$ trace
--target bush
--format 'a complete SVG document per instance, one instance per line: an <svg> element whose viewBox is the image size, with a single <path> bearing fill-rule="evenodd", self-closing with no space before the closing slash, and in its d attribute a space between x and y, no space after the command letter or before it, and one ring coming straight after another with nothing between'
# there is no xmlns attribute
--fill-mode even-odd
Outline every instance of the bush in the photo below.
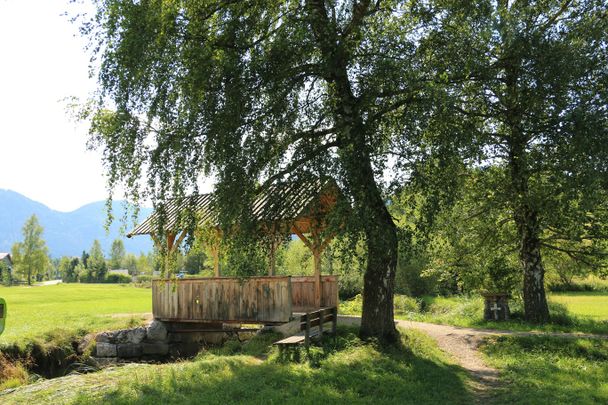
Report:
<svg viewBox="0 0 608 405"><path fill-rule="evenodd" d="M339 312L343 314L350 315L360 315L362 311L362 294L358 294L351 299L346 301L342 301L340 304Z"/></svg>
<svg viewBox="0 0 608 405"><path fill-rule="evenodd" d="M399 294L404 294L419 297L425 295L436 294L438 281L436 275L426 275L424 271L427 264L425 260L419 257L416 257L410 260L400 259L397 266L395 281L395 292Z"/></svg>
<svg viewBox="0 0 608 405"><path fill-rule="evenodd" d="M547 286L548 290L552 292L608 292L608 280L595 276L589 276L584 278L574 278L568 283L563 282L559 279L553 278L549 279Z"/></svg>
<svg viewBox="0 0 608 405"><path fill-rule="evenodd" d="M396 315L403 315L420 311L420 302L415 298L404 295L400 295L396 294L394 297L394 310ZM340 305L340 313L348 315L360 315L362 311L362 306L363 302L361 294L357 294L353 299L341 302Z"/></svg>
<svg viewBox="0 0 608 405"><path fill-rule="evenodd" d="M152 281L153 277L152 275L148 274L143 274L141 275L137 275L136 278L138 283L149 283Z"/></svg>
<svg viewBox="0 0 608 405"><path fill-rule="evenodd" d="M132 279L130 276L121 274L108 274L104 280L105 283L131 283Z"/></svg>
<svg viewBox="0 0 608 405"><path fill-rule="evenodd" d="M396 315L401 315L420 311L420 302L415 298L404 295L394 295L394 310Z"/></svg>

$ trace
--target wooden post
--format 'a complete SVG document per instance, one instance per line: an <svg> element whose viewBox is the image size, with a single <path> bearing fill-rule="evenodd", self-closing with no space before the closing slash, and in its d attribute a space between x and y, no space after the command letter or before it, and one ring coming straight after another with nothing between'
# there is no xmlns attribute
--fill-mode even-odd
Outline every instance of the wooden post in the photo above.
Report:
<svg viewBox="0 0 608 405"><path fill-rule="evenodd" d="M167 251L168 253L173 251L176 235L173 233L168 233L167 236Z"/></svg>
<svg viewBox="0 0 608 405"><path fill-rule="evenodd" d="M219 258L219 247L217 243L211 247L211 248L214 264L214 273L215 277L220 277Z"/></svg>
<svg viewBox="0 0 608 405"><path fill-rule="evenodd" d="M273 276L275 275L276 261L276 246L273 239L271 243L270 249L269 260L269 269L268 274L269 276Z"/></svg>
<svg viewBox="0 0 608 405"><path fill-rule="evenodd" d="M166 237L167 243L167 247L164 260L165 262L165 275L169 275L171 260L171 256L173 252L174 244L176 236L174 233L173 233L168 232Z"/></svg>
<svg viewBox="0 0 608 405"><path fill-rule="evenodd" d="M313 255L314 263L315 296L315 304L317 308L321 308L322 300L322 290L321 267L321 253L329 241L329 238L321 242L320 236L316 227L312 227L311 238L312 242L302 233L295 223L292 226L296 234L311 251Z"/></svg>
<svg viewBox="0 0 608 405"><path fill-rule="evenodd" d="M321 291L322 293L321 269L321 255L320 248L319 250L315 243L315 249L313 250L314 266L315 293L315 302L317 308L321 308L322 300L321 301L322 296Z"/></svg>
<svg viewBox="0 0 608 405"><path fill-rule="evenodd" d="M305 345L307 350L308 350L310 343L310 334L311 324L310 313L306 313L305 318L306 316L306 321L305 340Z"/></svg>

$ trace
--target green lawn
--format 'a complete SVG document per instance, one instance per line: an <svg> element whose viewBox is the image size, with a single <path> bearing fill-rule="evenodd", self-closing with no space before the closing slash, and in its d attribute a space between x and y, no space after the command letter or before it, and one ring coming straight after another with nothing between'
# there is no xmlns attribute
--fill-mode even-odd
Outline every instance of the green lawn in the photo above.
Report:
<svg viewBox="0 0 608 405"><path fill-rule="evenodd" d="M604 292L571 292L567 293L557 293L551 294L550 299L553 302L559 303L565 306L569 312L578 316L586 317L600 321L608 321L608 293Z"/></svg>
<svg viewBox="0 0 608 405"><path fill-rule="evenodd" d="M468 375L441 352L429 337L419 332L402 330L404 347L382 350L374 345L361 343L352 329L340 328L340 335L335 345L330 338L323 348L312 348L310 358L299 363L280 360L271 343L279 337L274 334L264 334L243 345L233 341L222 348L200 354L195 360L163 365L134 364L105 370L101 372L58 379L23 387L12 393L0 397L1 403L130 404L297 404L323 403L374 404L472 404Z"/></svg>
<svg viewBox="0 0 608 405"><path fill-rule="evenodd" d="M0 287L0 297L7 299L8 314L5 331L0 337L0 346L14 343L21 345L32 340L48 341L57 336L67 336L106 329L125 327L132 324L141 322L143 313L151 312L151 290L124 285L102 284L61 284L53 286L33 287Z"/></svg>
<svg viewBox="0 0 608 405"><path fill-rule="evenodd" d="M515 319L509 322L488 322L483 320L483 299L479 297L435 297L427 296L419 299L403 296L395 296L395 317L401 319L476 328L507 329L522 331L536 330L540 331L573 332L608 334L608 293L589 292L555 293L550 295L549 299L552 321L545 325L539 325L529 324L521 320ZM357 315L361 312L361 300L358 296L354 300L342 302L340 308L341 313ZM517 315L522 313L521 302L512 299L511 304L511 311Z"/></svg>
<svg viewBox="0 0 608 405"><path fill-rule="evenodd" d="M498 337L488 339L481 349L490 365L500 369L502 383L493 396L494 403L559 404L608 404L608 341L596 339L565 339L545 337Z"/></svg>

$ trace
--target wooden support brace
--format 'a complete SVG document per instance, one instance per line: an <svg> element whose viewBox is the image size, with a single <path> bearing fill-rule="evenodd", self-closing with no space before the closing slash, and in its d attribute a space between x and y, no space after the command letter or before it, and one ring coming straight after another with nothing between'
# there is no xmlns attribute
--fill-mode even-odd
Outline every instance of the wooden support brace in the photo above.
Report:
<svg viewBox="0 0 608 405"><path fill-rule="evenodd" d="M311 325L310 314L307 313L306 316L306 320L305 339L305 345L307 350L308 350L310 343L310 333Z"/></svg>

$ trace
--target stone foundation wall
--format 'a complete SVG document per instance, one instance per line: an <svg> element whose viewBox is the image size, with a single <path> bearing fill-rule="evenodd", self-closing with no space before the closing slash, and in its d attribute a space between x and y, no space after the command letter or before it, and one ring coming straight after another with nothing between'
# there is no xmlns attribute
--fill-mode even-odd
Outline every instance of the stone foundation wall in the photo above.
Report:
<svg viewBox="0 0 608 405"><path fill-rule="evenodd" d="M96 358L117 359L163 360L171 358L190 357L196 355L202 347L213 344L220 344L227 336L226 332L222 332L223 324L186 324L168 323L155 320L146 327L141 327L100 333L95 336L96 346L94 354Z"/></svg>

